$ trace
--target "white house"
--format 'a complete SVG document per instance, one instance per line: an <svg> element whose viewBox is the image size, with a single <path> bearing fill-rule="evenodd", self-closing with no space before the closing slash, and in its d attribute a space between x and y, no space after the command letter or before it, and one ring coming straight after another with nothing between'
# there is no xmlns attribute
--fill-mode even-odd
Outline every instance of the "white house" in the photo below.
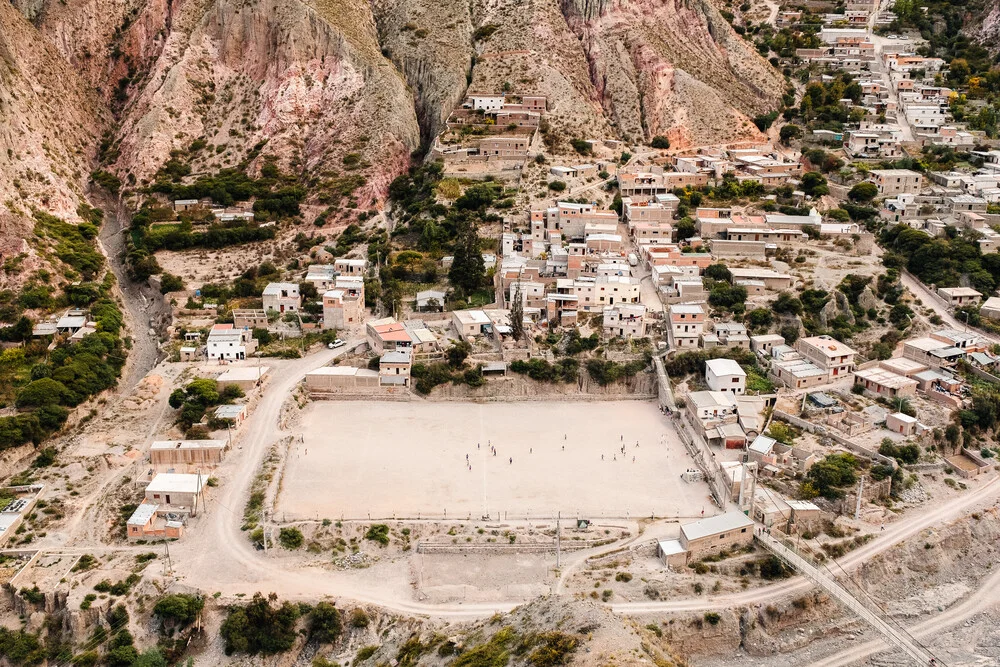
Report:
<svg viewBox="0 0 1000 667"><path fill-rule="evenodd" d="M728 359L711 359L706 362L705 378L710 390L731 392L736 395L743 395L746 390L746 373L735 360Z"/></svg>
<svg viewBox="0 0 1000 667"><path fill-rule="evenodd" d="M281 313L290 312L295 312L299 310L301 301L298 284L293 283L270 283L265 287L262 297L264 311L273 310Z"/></svg>
<svg viewBox="0 0 1000 667"><path fill-rule="evenodd" d="M206 352L209 359L221 359L230 360L245 359L257 349L257 341L253 337L250 329L237 329L231 324L215 324L209 334L206 345Z"/></svg>

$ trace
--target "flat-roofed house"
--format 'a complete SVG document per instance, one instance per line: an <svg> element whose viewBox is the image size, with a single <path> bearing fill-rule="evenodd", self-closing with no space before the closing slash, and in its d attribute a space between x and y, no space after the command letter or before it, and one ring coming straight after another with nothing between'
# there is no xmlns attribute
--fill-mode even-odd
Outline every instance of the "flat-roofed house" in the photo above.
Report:
<svg viewBox="0 0 1000 667"><path fill-rule="evenodd" d="M979 311L981 316L993 319L1000 319L1000 297L993 296L986 299L982 304Z"/></svg>
<svg viewBox="0 0 1000 667"><path fill-rule="evenodd" d="M896 357L885 360L879 361L879 366L894 373L907 377L911 377L928 369L926 364L904 357Z"/></svg>
<svg viewBox="0 0 1000 667"><path fill-rule="evenodd" d="M646 336L646 324L645 320L646 306L641 304L620 304L613 306L606 306L603 310L603 327L605 335L629 338L641 338Z"/></svg>
<svg viewBox="0 0 1000 667"><path fill-rule="evenodd" d="M883 368L878 367L855 371L855 383L863 386L865 390L877 396L891 399L899 397L910 397L915 396L918 384L916 380L897 374Z"/></svg>
<svg viewBox="0 0 1000 667"><path fill-rule="evenodd" d="M257 349L257 341L253 338L251 329L237 329L231 324L215 324L209 333L206 345L206 353L209 359L232 360L245 359Z"/></svg>
<svg viewBox="0 0 1000 667"><path fill-rule="evenodd" d="M453 322L460 336L464 340L468 340L470 337L482 335L490 328L491 322L488 316L481 310L453 311Z"/></svg>
<svg viewBox="0 0 1000 667"><path fill-rule="evenodd" d="M888 170L871 170L870 175L871 181L876 185L880 196L892 196L903 193L920 194L922 177L918 172L902 169L890 169Z"/></svg>
<svg viewBox="0 0 1000 667"><path fill-rule="evenodd" d="M213 413L214 419L222 420L234 426L239 426L247 418L247 408L246 404L224 404L217 407Z"/></svg>
<svg viewBox="0 0 1000 667"><path fill-rule="evenodd" d="M906 436L911 436L917 433L918 421L915 417L912 417L903 413L898 412L887 415L886 420L886 428L891 431Z"/></svg>
<svg viewBox="0 0 1000 667"><path fill-rule="evenodd" d="M669 330L669 345L675 349L692 349L697 347L699 338L703 332L705 317L705 310L699 304L674 304L668 307Z"/></svg>
<svg viewBox="0 0 1000 667"><path fill-rule="evenodd" d="M785 339L781 335L775 334L763 334L750 336L750 349L755 352L769 357L774 346L779 345L784 345Z"/></svg>
<svg viewBox="0 0 1000 667"><path fill-rule="evenodd" d="M954 366L966 353L946 342L929 337L923 337L904 341L903 346L903 356L918 362L926 364L934 368L949 367Z"/></svg>
<svg viewBox="0 0 1000 667"><path fill-rule="evenodd" d="M247 366L243 367L230 368L219 375L216 379L218 390L221 392L229 386L236 386L245 393L250 391L255 387L259 385L268 374L271 369L267 366Z"/></svg>
<svg viewBox="0 0 1000 667"><path fill-rule="evenodd" d="M734 393L715 391L700 391L688 393L686 407L695 424L718 420L722 420L736 415L737 404Z"/></svg>
<svg viewBox="0 0 1000 667"><path fill-rule="evenodd" d="M269 323L267 313L262 309L235 309L232 311L234 328L238 329L249 328L247 329L262 328L267 328Z"/></svg>
<svg viewBox="0 0 1000 667"><path fill-rule="evenodd" d="M263 307L265 311L272 310L282 313L291 312L295 312L300 309L301 301L298 284L293 283L269 283L265 288L262 295Z"/></svg>
<svg viewBox="0 0 1000 667"><path fill-rule="evenodd" d="M312 394L323 394L354 390L361 390L376 391L380 385L379 375L378 371L346 366L329 366L317 369L306 374L305 379L307 389Z"/></svg>
<svg viewBox="0 0 1000 667"><path fill-rule="evenodd" d="M788 290L792 287L794 280L793 276L768 269L754 267L748 268L733 268L729 269L732 276L733 284L742 284L746 281L756 281L763 282L766 289L774 291Z"/></svg>
<svg viewBox="0 0 1000 667"><path fill-rule="evenodd" d="M682 525L680 531L680 544L688 553L688 561L697 560L721 551L752 544L754 534L753 530L754 522L741 512L732 511L717 516Z"/></svg>
<svg viewBox="0 0 1000 667"><path fill-rule="evenodd" d="M856 352L845 344L829 336L822 335L810 337L801 338L796 341L795 348L808 360L827 372L830 380L835 380L849 374L853 371Z"/></svg>
<svg viewBox="0 0 1000 667"><path fill-rule="evenodd" d="M958 307L974 303L978 303L982 297L983 294L972 288L966 287L945 287L937 290L939 296L946 300L951 307Z"/></svg>
<svg viewBox="0 0 1000 667"><path fill-rule="evenodd" d="M184 527L182 522L164 519L161 515L158 504L142 503L136 509L127 521L127 539L131 542L141 540L149 541L159 539L179 539L183 537Z"/></svg>
<svg viewBox="0 0 1000 667"><path fill-rule="evenodd" d="M226 449L226 442L222 440L174 440L170 441L154 441L150 448L150 463L154 465L174 466L179 465L196 465L213 466L221 463Z"/></svg>
<svg viewBox="0 0 1000 667"><path fill-rule="evenodd" d="M731 392L735 395L743 395L746 390L746 380L747 374L737 362L732 359L707 359L706 364L705 378L710 390Z"/></svg>
<svg viewBox="0 0 1000 667"><path fill-rule="evenodd" d="M829 381L829 375L826 370L807 360L789 348L791 352L786 358L775 358L772 364L772 373L781 383L790 388L799 389L825 384ZM772 353L781 347L788 346L777 346L772 349Z"/></svg>
<svg viewBox="0 0 1000 667"><path fill-rule="evenodd" d="M339 276L363 277L368 267L368 259L357 259L341 258L335 260L333 265Z"/></svg>
<svg viewBox="0 0 1000 667"><path fill-rule="evenodd" d="M206 477L201 474L158 473L147 486L145 492L145 503L160 505L167 505L177 509L186 509L193 514L195 510L195 504L201 504L206 484Z"/></svg>
<svg viewBox="0 0 1000 667"><path fill-rule="evenodd" d="M339 276L335 279L334 288L323 293L323 329L342 329L357 326L364 320L365 304L364 278L353 276Z"/></svg>
<svg viewBox="0 0 1000 667"><path fill-rule="evenodd" d="M379 360L379 386L395 386L408 387L410 382L412 363L412 354L410 350L400 350L384 353Z"/></svg>
<svg viewBox="0 0 1000 667"><path fill-rule="evenodd" d="M328 264L324 265L315 264L309 266L304 281L313 284L320 293L332 287L335 281L337 273L333 265Z"/></svg>

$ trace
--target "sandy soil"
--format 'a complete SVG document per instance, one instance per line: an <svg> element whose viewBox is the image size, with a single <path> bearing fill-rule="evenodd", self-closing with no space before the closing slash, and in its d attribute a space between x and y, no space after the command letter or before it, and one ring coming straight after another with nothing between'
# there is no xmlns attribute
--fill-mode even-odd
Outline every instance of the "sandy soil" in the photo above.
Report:
<svg viewBox="0 0 1000 667"><path fill-rule="evenodd" d="M561 510L564 517L689 516L708 506L707 486L681 482L680 475L690 463L681 443L662 425L659 411L654 403L627 401L606 403L422 404L316 402L307 406L300 420L303 439L290 453L276 510L288 519L324 517L365 518L411 516L479 517L487 513L504 518L553 517Z"/></svg>

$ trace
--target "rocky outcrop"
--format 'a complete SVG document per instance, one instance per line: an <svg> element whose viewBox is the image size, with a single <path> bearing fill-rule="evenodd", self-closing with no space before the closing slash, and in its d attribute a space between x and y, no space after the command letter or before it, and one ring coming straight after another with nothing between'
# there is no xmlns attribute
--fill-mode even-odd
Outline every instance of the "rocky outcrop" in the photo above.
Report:
<svg viewBox="0 0 1000 667"><path fill-rule="evenodd" d="M580 37L589 62L592 79L607 114L623 136L640 142L658 134L668 136L675 147L762 138L749 118L777 106L783 85L780 75L743 39L737 35L708 0L662 2L649 0L564 0L563 9L574 32Z"/></svg>
<svg viewBox="0 0 1000 667"><path fill-rule="evenodd" d="M968 30L972 37L977 40L980 44L995 53L1000 49L1000 0L989 0L982 11L973 17L968 26Z"/></svg>
<svg viewBox="0 0 1000 667"><path fill-rule="evenodd" d="M417 117L420 125L422 144L427 145L441 132L450 113L463 100L473 62L473 45L474 29L469 4L465 2L441 2L425 0L371 0L382 49L402 74L412 90Z"/></svg>

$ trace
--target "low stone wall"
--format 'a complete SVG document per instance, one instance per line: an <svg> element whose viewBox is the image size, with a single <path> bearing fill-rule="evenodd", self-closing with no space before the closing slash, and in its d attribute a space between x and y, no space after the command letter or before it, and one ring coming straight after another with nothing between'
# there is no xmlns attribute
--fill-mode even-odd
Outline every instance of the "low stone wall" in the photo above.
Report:
<svg viewBox="0 0 1000 667"><path fill-rule="evenodd" d="M824 426L812 423L779 410L773 410L773 417L782 420L811 433L829 438L849 451L873 460L880 463L897 467L897 462L893 459L882 455L877 452L862 446L836 433Z"/></svg>

